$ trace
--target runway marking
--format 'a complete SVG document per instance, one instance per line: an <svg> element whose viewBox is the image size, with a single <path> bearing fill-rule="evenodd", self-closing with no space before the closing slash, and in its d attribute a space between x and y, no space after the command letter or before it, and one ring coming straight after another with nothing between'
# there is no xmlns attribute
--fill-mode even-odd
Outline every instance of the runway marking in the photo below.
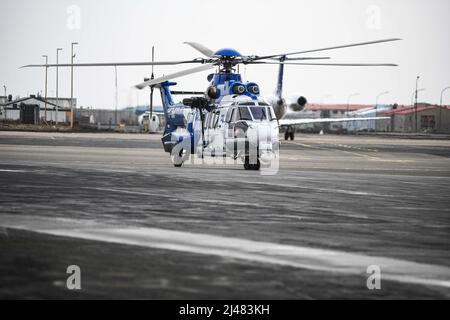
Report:
<svg viewBox="0 0 450 320"><path fill-rule="evenodd" d="M83 189L112 192L115 193L119 193L135 195L148 196L153 196L157 197L177 200L181 200L189 202L198 202L218 204L227 205L232 205L232 206L236 205L236 202L224 200L214 199L192 199L188 197L183 197L178 194L167 195L160 193L156 193L145 191L138 191L118 189L109 188L91 187L81 187ZM268 206L256 203L240 202L238 203L242 206L247 206L261 208L265 208Z"/></svg>
<svg viewBox="0 0 450 320"><path fill-rule="evenodd" d="M5 172L18 173L22 173L27 172L26 170L22 170L6 169L0 169L0 172Z"/></svg>
<svg viewBox="0 0 450 320"><path fill-rule="evenodd" d="M286 183L282 184L274 183L254 182L241 182L243 183L255 185L267 185L291 189L314 190L320 192L335 193L351 195L369 196L386 197L390 198L395 197L395 195L389 194L380 194L371 192L357 191L348 190L340 189L333 189L320 187L310 186L304 186L288 184Z"/></svg>
<svg viewBox="0 0 450 320"><path fill-rule="evenodd" d="M368 266L376 265L382 269L382 279L405 283L450 288L450 268L441 266L413 262L389 258L329 250L248 240L244 239L153 228L123 227L104 224L88 220L79 220L9 215L0 215L0 225L7 228L31 231L44 234L127 245L185 252L203 255L211 255L241 260L333 273L353 275L362 277L362 285L365 285L366 271Z"/></svg>
<svg viewBox="0 0 450 320"><path fill-rule="evenodd" d="M329 151L336 151L345 153L361 157L367 158L371 160L381 160L381 158L365 154L352 151L343 150L336 148L331 147L327 147L328 143L323 143L321 142L317 143L321 146L317 147L297 142L289 142L289 144L297 145L316 150L323 150L325 149ZM345 148L355 150L371 152L378 152L377 150L371 149L366 149L340 144L332 144L336 147L338 147Z"/></svg>

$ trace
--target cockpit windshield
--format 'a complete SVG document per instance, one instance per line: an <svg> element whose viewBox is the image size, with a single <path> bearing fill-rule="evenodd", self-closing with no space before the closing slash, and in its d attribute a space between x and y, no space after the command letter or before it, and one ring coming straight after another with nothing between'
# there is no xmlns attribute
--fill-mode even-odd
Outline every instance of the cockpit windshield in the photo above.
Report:
<svg viewBox="0 0 450 320"><path fill-rule="evenodd" d="M246 106L239 106L236 111L237 111L236 117L235 121L261 121L268 120L272 121L276 120L274 112L271 106L259 105L261 106L254 106L248 105ZM230 112L230 120L232 116Z"/></svg>
<svg viewBox="0 0 450 320"><path fill-rule="evenodd" d="M267 111L266 107L250 107L251 112L255 121L258 121L267 120Z"/></svg>
<svg viewBox="0 0 450 320"><path fill-rule="evenodd" d="M239 108L238 120L246 120L251 121L253 120L248 107L239 107L238 110Z"/></svg>

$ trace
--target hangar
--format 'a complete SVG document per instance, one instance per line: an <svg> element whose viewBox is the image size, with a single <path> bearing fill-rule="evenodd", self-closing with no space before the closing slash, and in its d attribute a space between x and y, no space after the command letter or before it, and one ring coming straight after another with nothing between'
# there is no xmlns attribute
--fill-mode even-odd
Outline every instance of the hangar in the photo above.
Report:
<svg viewBox="0 0 450 320"><path fill-rule="evenodd" d="M28 97L12 100L10 96L3 104L0 104L0 119L3 121L7 121L18 122L28 124L37 124L44 121L48 122L67 123L70 118L71 109L65 106L68 102L69 99L62 98L58 99L58 106L55 98L49 98L46 100L40 96L31 95Z"/></svg>
<svg viewBox="0 0 450 320"><path fill-rule="evenodd" d="M416 132L416 111L417 113L417 131L424 133L443 133L450 134L450 106L444 106L442 107L424 103L420 103L417 107L417 112L415 107L411 106L402 106L392 110L380 113L380 116L387 116L392 118L389 120L382 120L377 123L377 131L392 132L397 132L412 133Z"/></svg>

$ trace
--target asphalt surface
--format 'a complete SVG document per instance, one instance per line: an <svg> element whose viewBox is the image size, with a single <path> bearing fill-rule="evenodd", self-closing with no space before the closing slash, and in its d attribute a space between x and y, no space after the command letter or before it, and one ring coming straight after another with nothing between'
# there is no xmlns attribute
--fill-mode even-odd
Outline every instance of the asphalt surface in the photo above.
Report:
<svg viewBox="0 0 450 320"><path fill-rule="evenodd" d="M244 171L241 164L188 165L175 169L161 147L159 136L107 134L64 134L0 132L0 298L125 298L174 299L220 298L231 299L392 298L450 298L450 198L450 141L363 137L304 135L282 145L279 173L270 176ZM82 269L82 291L68 291L65 285L67 266L76 264ZM382 290L368 290L366 268L369 263L381 266Z"/></svg>

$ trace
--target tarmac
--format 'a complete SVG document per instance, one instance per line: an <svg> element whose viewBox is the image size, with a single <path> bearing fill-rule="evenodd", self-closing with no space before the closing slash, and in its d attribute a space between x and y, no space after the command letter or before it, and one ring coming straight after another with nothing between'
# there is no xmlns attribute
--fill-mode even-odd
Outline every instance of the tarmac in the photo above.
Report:
<svg viewBox="0 0 450 320"><path fill-rule="evenodd" d="M405 137L296 135L296 141L282 142L279 173L269 176L244 170L241 164L190 164L176 169L163 151L159 135L119 134L0 132L0 299L24 298L67 299L89 298L158 299L337 299L450 298L450 139L410 139ZM67 290L67 269L71 264L81 267L82 290ZM367 286L370 266L379 266L381 273L381 290L369 290Z"/></svg>

